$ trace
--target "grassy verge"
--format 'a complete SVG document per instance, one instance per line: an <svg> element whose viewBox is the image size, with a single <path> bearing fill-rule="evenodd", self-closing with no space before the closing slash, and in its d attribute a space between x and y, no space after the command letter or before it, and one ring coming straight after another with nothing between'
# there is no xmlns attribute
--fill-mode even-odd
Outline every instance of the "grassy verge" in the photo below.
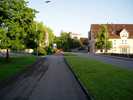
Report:
<svg viewBox="0 0 133 100"><path fill-rule="evenodd" d="M112 65L103 63L92 59L89 59L77 56L65 56L66 59L71 66L74 71L81 81L85 86L88 90L91 95L93 96L94 100L133 100L133 71L129 71Z"/></svg>
<svg viewBox="0 0 133 100"><path fill-rule="evenodd" d="M66 52L65 51L64 56L75 56L77 55L70 52Z"/></svg>
<svg viewBox="0 0 133 100"><path fill-rule="evenodd" d="M35 62L36 58L33 56L27 56L25 57L14 57L10 58L10 61L9 62L5 61L5 59L4 58L0 58L0 81L12 76L16 74L17 73L18 73L23 70L29 65Z"/></svg>

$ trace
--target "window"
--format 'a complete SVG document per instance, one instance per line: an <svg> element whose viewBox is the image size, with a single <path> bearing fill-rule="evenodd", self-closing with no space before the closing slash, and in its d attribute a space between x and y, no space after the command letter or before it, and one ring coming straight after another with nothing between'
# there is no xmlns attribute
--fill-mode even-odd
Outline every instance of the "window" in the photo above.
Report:
<svg viewBox="0 0 133 100"><path fill-rule="evenodd" d="M116 40L114 40L114 45L116 45Z"/></svg>
<svg viewBox="0 0 133 100"><path fill-rule="evenodd" d="M127 44L127 40L125 40L125 44Z"/></svg>
<svg viewBox="0 0 133 100"><path fill-rule="evenodd" d="M127 44L127 40L122 40L122 44Z"/></svg>
<svg viewBox="0 0 133 100"><path fill-rule="evenodd" d="M122 44L124 44L124 40L122 40Z"/></svg>

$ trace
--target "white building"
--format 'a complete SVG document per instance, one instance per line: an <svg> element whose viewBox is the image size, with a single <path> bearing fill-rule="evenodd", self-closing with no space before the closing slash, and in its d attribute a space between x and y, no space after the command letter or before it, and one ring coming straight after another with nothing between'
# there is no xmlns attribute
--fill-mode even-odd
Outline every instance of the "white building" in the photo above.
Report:
<svg viewBox="0 0 133 100"><path fill-rule="evenodd" d="M108 49L108 53L112 53L127 54L133 54L133 24L105 24L107 25L108 33L109 41L112 41L112 47L109 51ZM96 50L95 47L95 45L96 37L100 29L101 24L92 24L91 27L89 34L89 45L90 43L89 48L90 48L89 51L95 53L100 53L100 50Z"/></svg>
<svg viewBox="0 0 133 100"><path fill-rule="evenodd" d="M74 39L75 38L80 39L81 35L77 33L70 33L71 38Z"/></svg>

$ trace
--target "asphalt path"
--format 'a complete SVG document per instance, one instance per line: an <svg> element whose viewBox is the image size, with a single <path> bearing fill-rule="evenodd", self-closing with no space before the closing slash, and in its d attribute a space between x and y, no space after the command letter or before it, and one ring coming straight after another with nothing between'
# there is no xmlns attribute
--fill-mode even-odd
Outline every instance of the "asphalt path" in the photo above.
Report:
<svg viewBox="0 0 133 100"><path fill-rule="evenodd" d="M40 61L33 66L33 69L20 76L14 83L10 84L4 88L0 90L0 100L87 100L87 97L83 91L79 84L70 70L64 61L64 60L63 56L49 56L44 59Z"/></svg>
<svg viewBox="0 0 133 100"><path fill-rule="evenodd" d="M122 57L107 56L105 56L96 54L92 54L82 53L74 53L80 56L81 56L89 58L98 60L103 62L106 63L114 65L118 67L124 68L129 70L133 70L133 59L131 58L126 59Z"/></svg>

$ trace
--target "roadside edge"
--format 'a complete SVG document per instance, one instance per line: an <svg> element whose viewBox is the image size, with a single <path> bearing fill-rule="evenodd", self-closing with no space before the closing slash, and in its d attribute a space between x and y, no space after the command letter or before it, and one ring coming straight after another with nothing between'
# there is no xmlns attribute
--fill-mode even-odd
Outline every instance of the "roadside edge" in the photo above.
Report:
<svg viewBox="0 0 133 100"><path fill-rule="evenodd" d="M68 62L64 56L64 61L65 63L68 67L74 76L81 88L85 94L88 100L94 100L94 99L91 95L90 97L90 92L89 94L86 88L83 84L79 79L73 70L71 66Z"/></svg>

